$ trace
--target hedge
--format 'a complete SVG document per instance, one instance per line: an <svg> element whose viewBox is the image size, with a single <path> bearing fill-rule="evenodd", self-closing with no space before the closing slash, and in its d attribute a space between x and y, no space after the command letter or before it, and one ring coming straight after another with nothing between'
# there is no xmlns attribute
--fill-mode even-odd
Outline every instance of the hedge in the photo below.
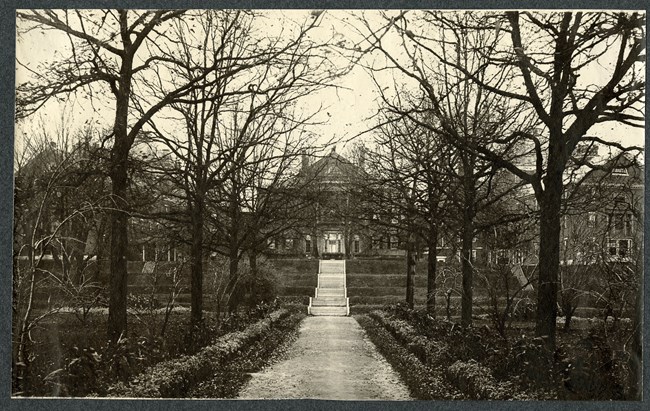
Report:
<svg viewBox="0 0 650 411"><path fill-rule="evenodd" d="M440 341L432 342L424 336L418 333L416 329L404 320L391 318L387 316L385 312L378 310L370 313L370 316L385 328L413 354L424 364L433 365L439 365L449 361L449 350L446 344Z"/></svg>
<svg viewBox="0 0 650 411"><path fill-rule="evenodd" d="M514 392L513 384L508 382L497 382L488 368L481 366L476 360L470 360L466 362L457 361L448 368L446 374L450 381L464 393L472 399L485 400L499 400L512 399Z"/></svg>
<svg viewBox="0 0 650 411"><path fill-rule="evenodd" d="M215 368L230 360L248 346L264 336L266 332L291 313L285 309L280 309L273 312L266 318L255 323L243 330L224 335L217 339L215 343L190 356L182 356L178 358L156 364L134 378L127 385L121 382L110 387L107 391L109 397L165 398L179 398L186 397L188 391L195 385L211 377L214 373Z"/></svg>
<svg viewBox="0 0 650 411"><path fill-rule="evenodd" d="M444 400L463 399L462 394L444 379L442 370L423 364L416 356L398 342L391 333L373 318L363 315L355 317L378 350L398 373L409 389L413 397L420 400Z"/></svg>

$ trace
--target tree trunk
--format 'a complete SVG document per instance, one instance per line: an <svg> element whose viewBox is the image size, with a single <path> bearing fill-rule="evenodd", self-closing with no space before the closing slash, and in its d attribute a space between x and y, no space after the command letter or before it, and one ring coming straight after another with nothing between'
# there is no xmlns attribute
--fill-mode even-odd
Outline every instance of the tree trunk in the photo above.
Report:
<svg viewBox="0 0 650 411"><path fill-rule="evenodd" d="M254 306L258 302L257 295L257 289L258 271L257 262L258 254L257 250L253 247L249 252L249 261L251 278L250 285L250 296L251 306Z"/></svg>
<svg viewBox="0 0 650 411"><path fill-rule="evenodd" d="M573 312L569 311L565 313L565 318L564 331L567 332L571 329L570 328Z"/></svg>
<svg viewBox="0 0 650 411"><path fill-rule="evenodd" d="M132 143L129 139L128 126L129 103L131 90L132 62L132 57L130 53L125 53L120 70L119 87L116 98L116 110L113 130L114 134L114 143L111 151L110 166L110 176L112 184L112 199L114 208L110 213L110 229L111 233L110 252L110 268L108 330L108 338L110 342L115 342L127 332L127 287L128 215L126 211L128 203L127 199L128 177L128 156Z"/></svg>
<svg viewBox="0 0 650 411"><path fill-rule="evenodd" d="M312 248L312 255L316 258L320 258L320 255L318 245L319 238L318 236L318 232L316 227L314 227L312 235L312 240L311 244Z"/></svg>
<svg viewBox="0 0 650 411"><path fill-rule="evenodd" d="M635 243L641 246L637 246L635 269L636 293L634 314L632 320L632 334L630 346L628 382L629 391L626 399L631 400L638 401L642 400L643 364L642 360L643 356L643 302L643 259L641 256L643 252L642 242L641 238L636 237Z"/></svg>
<svg viewBox="0 0 650 411"><path fill-rule="evenodd" d="M561 224L560 219L562 188L562 173L555 173L554 179L547 178L543 199L540 203L540 237L538 293L536 325L536 336L544 338L545 344L550 356L555 351L558 285L560 254L560 232Z"/></svg>
<svg viewBox="0 0 650 411"><path fill-rule="evenodd" d="M127 231L128 215L124 210L127 205L127 184L128 186L126 159L128 155L128 148L119 149L122 144L118 142L118 136L116 135L115 146L119 148L113 150L113 170L111 174L112 184L112 194L115 207L110 213L111 244L110 249L110 279L109 286L110 290L108 320L108 337L110 342L115 342L127 332L127 263L128 235Z"/></svg>
<svg viewBox="0 0 650 411"><path fill-rule="evenodd" d="M192 206L190 210L192 222L192 238L190 254L191 298L191 322L193 326L200 324L202 320L203 298L203 229L204 222L203 219L203 207L200 201Z"/></svg>
<svg viewBox="0 0 650 411"><path fill-rule="evenodd" d="M238 289L239 289L238 283L239 277L238 270L239 258L237 249L231 247L229 258L229 278L227 290L228 300L228 309L229 315L236 311L239 301Z"/></svg>
<svg viewBox="0 0 650 411"><path fill-rule="evenodd" d="M434 319L436 315L436 294L437 246L438 234L436 225L431 224L428 240L428 249L427 272L427 311Z"/></svg>
<svg viewBox="0 0 650 411"><path fill-rule="evenodd" d="M463 210L461 260L462 286L461 305L461 325L465 327L471 326L472 322L473 296L473 256L472 256L474 232L475 188L473 172L473 168L469 161L464 161L463 172Z"/></svg>
<svg viewBox="0 0 650 411"><path fill-rule="evenodd" d="M406 294L406 301L407 305L410 309L414 309L414 283L416 260L415 244L411 234L408 241L407 248L407 271Z"/></svg>

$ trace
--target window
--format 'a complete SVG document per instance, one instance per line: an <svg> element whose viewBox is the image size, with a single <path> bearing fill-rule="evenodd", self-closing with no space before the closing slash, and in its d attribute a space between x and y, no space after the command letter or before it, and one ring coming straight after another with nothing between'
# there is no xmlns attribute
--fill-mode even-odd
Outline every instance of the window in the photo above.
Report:
<svg viewBox="0 0 650 411"><path fill-rule="evenodd" d="M268 248L273 250L274 249L276 248L275 239L270 238L269 240L268 238Z"/></svg>
<svg viewBox="0 0 650 411"><path fill-rule="evenodd" d="M597 217L595 212L592 212L588 213L588 223L589 227L595 227L597 222Z"/></svg>
<svg viewBox="0 0 650 411"><path fill-rule="evenodd" d="M612 170L612 175L628 175L628 171L627 168L623 167L617 167Z"/></svg>
<svg viewBox="0 0 650 411"><path fill-rule="evenodd" d="M632 235L632 215L630 214L625 214L624 217L624 226L625 234L628 235Z"/></svg>
<svg viewBox="0 0 650 411"><path fill-rule="evenodd" d="M613 225L615 230L618 231L622 231L624 228L624 219L622 214L618 214L618 215L613 216L613 221L614 219Z"/></svg>
<svg viewBox="0 0 650 411"><path fill-rule="evenodd" d="M395 236L391 236L389 239L389 248L394 250L398 248L398 243L399 241L397 237Z"/></svg>
<svg viewBox="0 0 650 411"><path fill-rule="evenodd" d="M624 257L628 255L631 247L631 240L627 239L620 239L622 240L618 240L618 255L622 257Z"/></svg>
<svg viewBox="0 0 650 411"><path fill-rule="evenodd" d="M632 247L632 239L608 239L608 251L610 256L627 257L629 254Z"/></svg>
<svg viewBox="0 0 650 411"><path fill-rule="evenodd" d="M305 238L305 252L307 253L311 253L312 251L312 245L311 238L308 234Z"/></svg>
<svg viewBox="0 0 650 411"><path fill-rule="evenodd" d="M610 255L613 256L617 255L617 242L615 239L612 239L608 240L608 250Z"/></svg>
<svg viewBox="0 0 650 411"><path fill-rule="evenodd" d="M632 235L632 215L628 213L623 214L615 214L610 217L610 223L614 233L620 235Z"/></svg>
<svg viewBox="0 0 650 411"><path fill-rule="evenodd" d="M517 249L516 251L515 249L514 260L515 264L522 264L523 262L523 254L521 250Z"/></svg>
<svg viewBox="0 0 650 411"><path fill-rule="evenodd" d="M492 261L494 263L498 265L505 265L509 264L510 260L508 254L508 250L503 249L499 249L491 253ZM473 257L475 257L475 250L473 250Z"/></svg>
<svg viewBox="0 0 650 411"><path fill-rule="evenodd" d="M293 247L293 239L291 238L287 238L285 239L285 243L284 245L285 249L292 249Z"/></svg>
<svg viewBox="0 0 650 411"><path fill-rule="evenodd" d="M360 253L360 239L358 235L356 235L354 236L353 245L353 251L355 254Z"/></svg>

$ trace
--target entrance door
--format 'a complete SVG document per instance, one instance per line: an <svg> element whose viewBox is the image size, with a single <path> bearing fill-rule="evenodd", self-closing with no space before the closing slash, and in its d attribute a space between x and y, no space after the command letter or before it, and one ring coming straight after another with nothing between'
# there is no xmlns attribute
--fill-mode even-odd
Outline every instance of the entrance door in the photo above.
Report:
<svg viewBox="0 0 650 411"><path fill-rule="evenodd" d="M326 246L326 253L342 253L342 238L340 233L333 232L327 235Z"/></svg>
<svg viewBox="0 0 650 411"><path fill-rule="evenodd" d="M328 253L340 253L341 251L341 241L339 240L328 240L327 245L327 249Z"/></svg>

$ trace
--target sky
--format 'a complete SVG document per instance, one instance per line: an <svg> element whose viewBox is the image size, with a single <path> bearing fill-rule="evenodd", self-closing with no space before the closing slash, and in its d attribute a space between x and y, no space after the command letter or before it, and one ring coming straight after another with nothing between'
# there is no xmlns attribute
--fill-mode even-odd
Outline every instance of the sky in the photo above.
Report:
<svg viewBox="0 0 650 411"><path fill-rule="evenodd" d="M377 88L366 70L360 66L356 66L349 73L335 81L334 86L307 97L301 104L305 107L317 107L322 105L323 109L320 117L325 123L314 127L313 132L319 136L322 142L333 140L349 141L351 137L361 134L376 124L372 118L378 111L378 93ZM103 105L98 102L91 108L86 100L49 103L39 114L18 125L16 129L16 144L19 149L23 133L32 133L35 128L57 129L63 112L74 125L81 125L90 121L99 126L110 126L113 114L110 103ZM33 68L57 58L66 53L66 37L53 32L42 33L33 31L18 39L16 49L16 57L21 63ZM334 41L342 40L351 43L360 38L353 25L360 12L339 11L331 10L325 13L320 27L314 35L326 38L333 35ZM594 126L588 133L621 142L626 145L644 146L644 130L608 123L602 126ZM293 11L266 11L264 24L270 35L288 24L287 21L301 21L309 16L312 11L295 10ZM29 78L31 74L21 66L17 64L16 79L17 85ZM368 10L365 14L373 24L379 24L378 14ZM390 84L390 77L386 74L379 74L382 84ZM369 56L363 62L372 65L378 56ZM337 151L344 151L351 146L350 141L345 148L340 141ZM347 64L346 58L338 57L340 64ZM282 24L270 24L278 20Z"/></svg>

